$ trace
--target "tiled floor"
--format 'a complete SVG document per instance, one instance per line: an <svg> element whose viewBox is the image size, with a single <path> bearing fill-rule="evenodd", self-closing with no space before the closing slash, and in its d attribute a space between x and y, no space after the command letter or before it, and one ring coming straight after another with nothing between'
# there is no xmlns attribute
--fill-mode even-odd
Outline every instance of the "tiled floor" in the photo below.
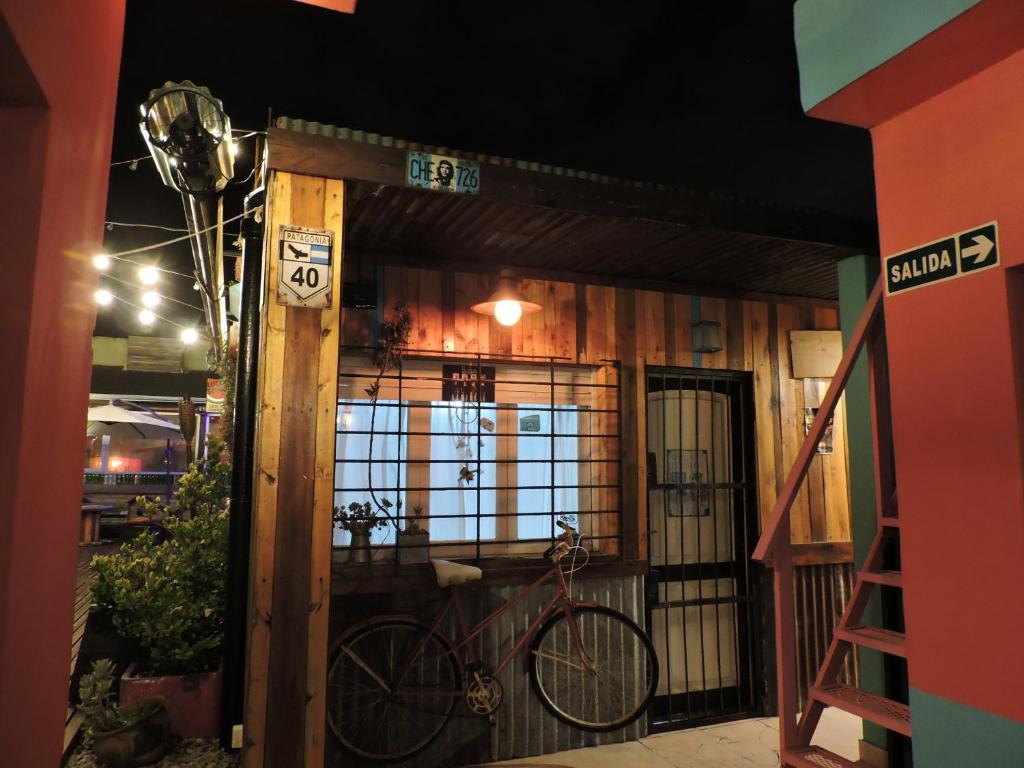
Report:
<svg viewBox="0 0 1024 768"><path fill-rule="evenodd" d="M773 768L779 765L777 718L751 719L651 736L636 742L575 750L499 764L551 768ZM860 719L836 709L825 709L814 743L852 760L857 760L857 742L862 732Z"/></svg>

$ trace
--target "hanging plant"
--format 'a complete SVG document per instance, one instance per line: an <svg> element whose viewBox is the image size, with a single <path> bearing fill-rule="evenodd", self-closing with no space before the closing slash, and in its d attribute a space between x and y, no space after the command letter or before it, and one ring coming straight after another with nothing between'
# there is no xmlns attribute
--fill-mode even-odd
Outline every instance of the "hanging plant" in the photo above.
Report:
<svg viewBox="0 0 1024 768"><path fill-rule="evenodd" d="M393 315L381 322L378 337L378 341L373 353L373 361L378 371L375 380L365 391L371 401L371 415L369 433L369 452L367 466L368 482L367 486L373 503L384 517L399 531L399 521L394 518L389 511L390 503L387 499L378 499L373 484L373 454L377 406L380 393L381 380L386 373L397 366L400 368L403 351L408 344L408 339L412 325L411 315L406 304L402 302L396 302L393 306Z"/></svg>

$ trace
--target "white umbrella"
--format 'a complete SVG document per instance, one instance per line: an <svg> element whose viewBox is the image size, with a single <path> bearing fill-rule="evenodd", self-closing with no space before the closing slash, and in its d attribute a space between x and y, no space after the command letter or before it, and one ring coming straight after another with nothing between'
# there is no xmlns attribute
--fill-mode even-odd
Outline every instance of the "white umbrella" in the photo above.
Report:
<svg viewBox="0 0 1024 768"><path fill-rule="evenodd" d="M127 409L113 404L109 404L88 409L88 435L162 439L172 439L181 438L181 431L178 425L149 413Z"/></svg>

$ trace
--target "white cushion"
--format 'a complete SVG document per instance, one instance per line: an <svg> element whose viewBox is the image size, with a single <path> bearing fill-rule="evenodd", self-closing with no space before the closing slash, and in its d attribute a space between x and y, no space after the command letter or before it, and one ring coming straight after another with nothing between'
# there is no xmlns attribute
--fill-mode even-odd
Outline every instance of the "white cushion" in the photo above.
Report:
<svg viewBox="0 0 1024 768"><path fill-rule="evenodd" d="M480 568L440 559L431 559L430 561L434 568L437 582L441 588L480 580L483 573Z"/></svg>

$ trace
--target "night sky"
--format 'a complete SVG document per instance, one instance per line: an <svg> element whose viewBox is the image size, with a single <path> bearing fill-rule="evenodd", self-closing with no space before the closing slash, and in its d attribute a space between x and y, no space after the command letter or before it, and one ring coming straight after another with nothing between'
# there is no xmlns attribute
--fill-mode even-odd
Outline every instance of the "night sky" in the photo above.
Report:
<svg viewBox="0 0 1024 768"><path fill-rule="evenodd" d="M284 0L129 0L112 158L116 161L147 155L138 127L139 103L167 80L191 79L222 100L235 128L265 129L269 112L455 148L573 167L622 177L745 196L867 218L874 214L870 140L866 131L805 118L800 108L790 0L618 0L360 0L354 16ZM112 167L107 213L110 221L184 227L180 196L161 184L151 164L143 161L134 173L125 165ZM175 233L116 227L106 233L110 252L160 241ZM124 335L143 332L131 313L109 308L100 311L97 334ZM186 242L156 254L162 266L190 273L191 253ZM165 278L160 290L198 305L199 298L186 279ZM237 184L227 193L225 217L238 213L248 184ZM201 314L171 305L160 312L178 323L201 322ZM236 180L251 171L252 143L247 142L236 166ZM174 329L158 321L150 333L174 336ZM123 266L113 274L132 281L135 276ZM112 290L136 292L111 282Z"/></svg>

